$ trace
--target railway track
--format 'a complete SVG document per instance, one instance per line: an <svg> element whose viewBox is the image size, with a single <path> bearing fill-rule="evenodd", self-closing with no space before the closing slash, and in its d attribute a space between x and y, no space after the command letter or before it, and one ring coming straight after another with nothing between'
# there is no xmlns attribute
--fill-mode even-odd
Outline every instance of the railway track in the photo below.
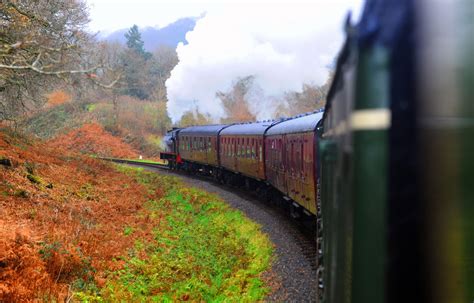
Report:
<svg viewBox="0 0 474 303"><path fill-rule="evenodd" d="M98 157L98 159L117 163L128 164L137 165L147 167L159 168L162 169L169 170L169 169L168 165L157 163L147 162L139 160L124 159L116 158L102 157Z"/></svg>

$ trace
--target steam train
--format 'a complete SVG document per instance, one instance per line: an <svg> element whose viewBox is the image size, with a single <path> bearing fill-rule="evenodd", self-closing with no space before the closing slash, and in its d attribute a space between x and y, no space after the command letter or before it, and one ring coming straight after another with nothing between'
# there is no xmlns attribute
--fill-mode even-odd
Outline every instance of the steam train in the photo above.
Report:
<svg viewBox="0 0 474 303"><path fill-rule="evenodd" d="M317 138L316 129L323 115L322 110L286 119L269 120L261 122L195 126L179 129L175 129L168 133L165 139L168 151L161 154L161 158L167 160L171 167L211 176L221 182L245 187L250 190L255 190L261 195L267 197L277 197L276 191L282 194L293 216L310 220L317 214L317 205L316 200L318 196L317 182L318 178L316 142Z"/></svg>
<svg viewBox="0 0 474 303"><path fill-rule="evenodd" d="M198 126L174 130L167 134L169 152L161 154L176 168L208 174L223 182L238 183L266 194L273 190L280 192L296 217L305 216L316 222L317 244L321 253L318 259L318 275L321 282L318 302L474 302L474 3L470 0L367 0L360 22L354 26L349 17L346 23L346 42L338 57L335 76L327 98L326 110L283 120L227 125Z"/></svg>

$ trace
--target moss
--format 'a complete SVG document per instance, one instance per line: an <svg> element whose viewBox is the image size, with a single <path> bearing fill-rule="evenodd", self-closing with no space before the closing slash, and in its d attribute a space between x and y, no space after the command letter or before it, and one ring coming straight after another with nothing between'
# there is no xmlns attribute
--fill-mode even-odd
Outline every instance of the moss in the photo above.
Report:
<svg viewBox="0 0 474 303"><path fill-rule="evenodd" d="M89 112L94 112L96 110L97 106L97 104L95 103L91 103L93 104L87 104L86 109Z"/></svg>
<svg viewBox="0 0 474 303"><path fill-rule="evenodd" d="M29 197L29 193L25 190L21 189L14 191L14 196L17 197L23 198L27 198Z"/></svg>
<svg viewBox="0 0 474 303"><path fill-rule="evenodd" d="M28 174L27 177L27 179L31 182L35 184L43 184L43 180L38 176L32 174Z"/></svg>

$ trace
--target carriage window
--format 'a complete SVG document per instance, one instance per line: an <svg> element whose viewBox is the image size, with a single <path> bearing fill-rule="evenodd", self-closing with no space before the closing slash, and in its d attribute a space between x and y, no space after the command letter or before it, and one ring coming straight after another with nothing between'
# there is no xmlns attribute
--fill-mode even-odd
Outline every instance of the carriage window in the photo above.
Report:
<svg viewBox="0 0 474 303"><path fill-rule="evenodd" d="M240 138L239 138L236 140L237 142L236 146L237 144L237 156L240 156Z"/></svg>
<svg viewBox="0 0 474 303"><path fill-rule="evenodd" d="M212 152L212 146L211 137L208 137L208 151L211 152Z"/></svg>
<svg viewBox="0 0 474 303"><path fill-rule="evenodd" d="M227 149L226 155L229 156L230 156L230 153L231 147L230 143L228 139L226 139L227 143L226 144L226 151Z"/></svg>
<svg viewBox="0 0 474 303"><path fill-rule="evenodd" d="M300 149L301 147L300 153L301 151L301 157L300 170L303 174L304 170L304 144L302 143L300 143Z"/></svg>
<svg viewBox="0 0 474 303"><path fill-rule="evenodd" d="M291 146L290 160L291 166L293 169L295 165L294 164L294 144L292 141Z"/></svg>

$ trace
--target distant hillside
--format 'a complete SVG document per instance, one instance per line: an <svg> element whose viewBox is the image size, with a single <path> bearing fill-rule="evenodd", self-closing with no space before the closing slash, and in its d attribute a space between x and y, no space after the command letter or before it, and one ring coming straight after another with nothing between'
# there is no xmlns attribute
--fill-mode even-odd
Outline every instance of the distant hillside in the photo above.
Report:
<svg viewBox="0 0 474 303"><path fill-rule="evenodd" d="M187 43L185 39L185 36L188 31L192 31L199 17L186 17L188 18L183 18L176 21L163 28L156 28L152 27L140 28L140 30L145 47L148 51L152 51L162 45L173 47L173 48L177 46L179 42ZM106 36L102 36L101 39L113 42L113 41L125 44L125 34L128 30L128 28L118 30Z"/></svg>

